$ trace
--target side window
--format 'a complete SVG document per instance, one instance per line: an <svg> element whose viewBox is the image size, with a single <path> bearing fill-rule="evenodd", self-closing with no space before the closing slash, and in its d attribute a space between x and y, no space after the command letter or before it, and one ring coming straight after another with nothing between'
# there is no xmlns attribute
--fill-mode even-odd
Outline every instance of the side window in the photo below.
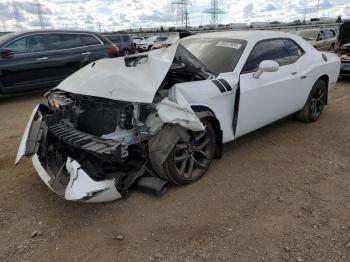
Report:
<svg viewBox="0 0 350 262"><path fill-rule="evenodd" d="M279 63L280 66L290 63L289 54L285 45L283 39L275 39L271 40L266 40L258 43L254 48L248 58L244 67L242 71L245 72L256 70L261 62L265 60L273 60Z"/></svg>
<svg viewBox="0 0 350 262"><path fill-rule="evenodd" d="M80 35L81 40L84 46L98 45L102 43L94 36L92 35L86 35L82 34L84 35Z"/></svg>
<svg viewBox="0 0 350 262"><path fill-rule="evenodd" d="M110 36L109 39L114 43L121 43L121 37L119 36Z"/></svg>
<svg viewBox="0 0 350 262"><path fill-rule="evenodd" d="M45 37L43 34L33 35L32 35L21 38L17 40L16 40L5 47L11 50L16 54L27 53L32 53L46 51L45 42Z"/></svg>
<svg viewBox="0 0 350 262"><path fill-rule="evenodd" d="M49 42L52 50L56 50L67 49L72 48L81 47L82 45L80 38L78 34L69 34L57 33L55 34L50 34L49 37Z"/></svg>
<svg viewBox="0 0 350 262"><path fill-rule="evenodd" d="M129 42L130 40L129 36L125 35L122 36L123 42Z"/></svg>
<svg viewBox="0 0 350 262"><path fill-rule="evenodd" d="M320 32L318 35L317 39L318 41L323 40L324 40L324 33L325 32L321 31Z"/></svg>

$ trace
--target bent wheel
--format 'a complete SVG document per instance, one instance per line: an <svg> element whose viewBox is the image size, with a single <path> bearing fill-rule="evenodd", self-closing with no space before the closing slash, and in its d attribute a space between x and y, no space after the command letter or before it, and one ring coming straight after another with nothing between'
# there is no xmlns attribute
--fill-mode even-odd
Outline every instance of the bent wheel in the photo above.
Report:
<svg viewBox="0 0 350 262"><path fill-rule="evenodd" d="M327 95L326 92L327 92L326 83L322 80L318 79L320 80L317 80L312 89L310 93L310 95L303 109L297 113L297 119L306 122L313 122L317 120L320 116L325 106L326 102Z"/></svg>
<svg viewBox="0 0 350 262"><path fill-rule="evenodd" d="M208 121L204 119L202 121L205 126L205 130L200 132L186 131L190 136L189 142L180 141L176 144L164 163L162 170L163 176L170 182L177 185L183 185L191 183L201 178L206 172L213 158L215 149L215 131Z"/></svg>

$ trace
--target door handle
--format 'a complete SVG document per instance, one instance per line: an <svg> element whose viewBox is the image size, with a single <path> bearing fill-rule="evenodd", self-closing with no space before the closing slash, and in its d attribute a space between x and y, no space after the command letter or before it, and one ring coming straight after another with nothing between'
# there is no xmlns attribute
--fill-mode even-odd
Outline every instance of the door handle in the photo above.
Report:
<svg viewBox="0 0 350 262"><path fill-rule="evenodd" d="M295 71L291 72L292 75L296 75L297 73L297 71Z"/></svg>
<svg viewBox="0 0 350 262"><path fill-rule="evenodd" d="M36 59L38 61L43 61L48 59L48 57L41 57Z"/></svg>
<svg viewBox="0 0 350 262"><path fill-rule="evenodd" d="M306 79L307 77L308 76L305 75L301 76L300 80L301 79Z"/></svg>
<svg viewBox="0 0 350 262"><path fill-rule="evenodd" d="M90 55L92 53L90 52L86 52L82 53L82 55Z"/></svg>

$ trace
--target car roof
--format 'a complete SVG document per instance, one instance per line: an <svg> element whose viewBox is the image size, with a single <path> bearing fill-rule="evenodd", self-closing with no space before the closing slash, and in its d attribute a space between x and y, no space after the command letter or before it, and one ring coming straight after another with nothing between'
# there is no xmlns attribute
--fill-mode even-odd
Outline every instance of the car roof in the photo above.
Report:
<svg viewBox="0 0 350 262"><path fill-rule="evenodd" d="M198 34L191 36L185 38L187 39L191 38L192 39L215 38L225 38L234 39L245 40L249 42L252 41L254 42L266 39L273 38L277 38L292 37L293 35L289 33L280 32L276 31L260 30L248 30L244 31L235 31L215 32Z"/></svg>
<svg viewBox="0 0 350 262"><path fill-rule="evenodd" d="M27 30L15 32L12 33L13 36L26 35L26 34L41 33L59 33L57 32L64 33L83 33L96 34L100 34L97 32L81 30L68 30L64 29L62 30L56 29L52 29L54 30Z"/></svg>

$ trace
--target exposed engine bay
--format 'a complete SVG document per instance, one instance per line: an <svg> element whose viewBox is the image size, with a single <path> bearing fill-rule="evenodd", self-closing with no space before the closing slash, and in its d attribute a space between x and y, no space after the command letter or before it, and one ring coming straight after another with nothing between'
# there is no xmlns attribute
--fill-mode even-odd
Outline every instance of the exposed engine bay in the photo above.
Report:
<svg viewBox="0 0 350 262"><path fill-rule="evenodd" d="M68 173L67 159L74 159L87 174L95 181L110 179L114 180L118 192L122 195L126 194L133 183L141 176L158 177L152 169L149 157L149 139L155 136L167 121L161 118L162 113L158 106L164 102L164 115L173 110L179 110L179 106L167 98L169 89L175 84L189 81L204 80L208 75L202 71L174 59L174 62L154 98L154 103L135 103L82 95L67 92L60 90L53 90L46 94L48 101L48 106L41 105L40 113L34 124L40 132L41 139L39 145L35 145L35 150L42 165L46 167L51 178L50 186L58 193L63 196L72 174ZM191 109L185 109L183 113L192 114ZM165 185L167 181L158 181L161 185ZM160 187L157 193L163 192ZM173 103L178 109L173 108Z"/></svg>

